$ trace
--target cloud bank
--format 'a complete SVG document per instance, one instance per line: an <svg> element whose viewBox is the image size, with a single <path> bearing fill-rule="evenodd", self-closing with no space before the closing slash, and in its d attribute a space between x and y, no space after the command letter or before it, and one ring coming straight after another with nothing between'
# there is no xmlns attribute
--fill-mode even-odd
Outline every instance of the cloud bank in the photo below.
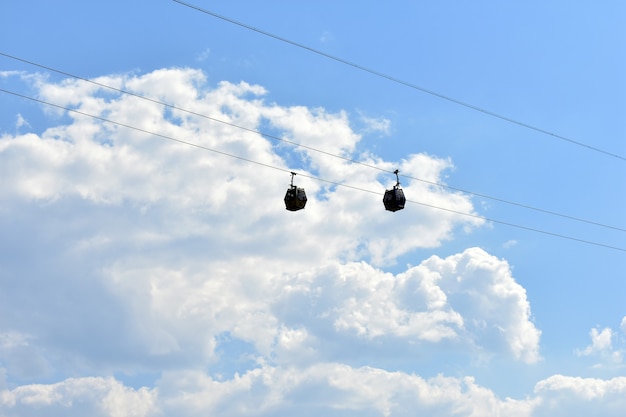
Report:
<svg viewBox="0 0 626 417"><path fill-rule="evenodd" d="M417 153L401 161L386 161L376 155L355 153L361 137L351 126L350 114L268 102L265 88L251 84L222 82L212 88L199 70L172 68L146 73L102 76L97 82L176 106L169 107L82 81L49 79L35 74L7 74L27 84L43 100L97 117L45 107L51 126L26 133L2 133L0 140L0 353L0 411L4 416L52 415L134 416L265 415L488 415L564 415L577 392L592 392L577 401L583 406L607 404L606 415L624 406L624 380L578 380L556 375L538 383L530 398L504 400L469 376L424 376L386 369L386 364L437 356L440 349L469 361L496 356L531 366L540 361L540 330L534 325L526 290L514 279L509 263L475 247L445 257L431 256L395 274L384 270L401 256L436 247L483 224L482 220L457 213L475 213L470 197L419 181L403 181L405 194L416 203L395 214L385 212L380 198L396 178L346 159L357 159L388 171L396 168L410 176L440 183L445 172L453 167L451 160ZM286 212L282 200L293 170L297 171L296 182L305 188L310 199L304 212ZM23 112L17 113L22 131L31 126ZM259 134L257 130L305 146L299 147Z"/></svg>

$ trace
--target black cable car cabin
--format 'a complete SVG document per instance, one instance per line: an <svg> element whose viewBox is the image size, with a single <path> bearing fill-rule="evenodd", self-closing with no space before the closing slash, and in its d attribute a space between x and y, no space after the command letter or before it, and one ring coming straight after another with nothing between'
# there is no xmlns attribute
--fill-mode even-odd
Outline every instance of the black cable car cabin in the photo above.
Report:
<svg viewBox="0 0 626 417"><path fill-rule="evenodd" d="M291 211L295 211L306 208L305 207L307 200L306 194L304 189L293 185L293 178L296 174L293 172L291 172L292 175L290 188L288 189L284 198L285 205L287 210Z"/></svg>
<svg viewBox="0 0 626 417"><path fill-rule="evenodd" d="M383 198L383 202L386 210L393 212L403 209L405 205L406 199L403 190L399 186L400 184L398 176L398 170L393 171L395 172L397 179L397 184L390 190L386 190Z"/></svg>

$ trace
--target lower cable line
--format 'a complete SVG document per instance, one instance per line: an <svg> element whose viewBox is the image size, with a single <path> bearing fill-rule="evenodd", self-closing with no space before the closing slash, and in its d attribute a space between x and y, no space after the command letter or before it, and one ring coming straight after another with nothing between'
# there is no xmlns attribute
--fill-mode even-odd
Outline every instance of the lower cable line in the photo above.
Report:
<svg viewBox="0 0 626 417"><path fill-rule="evenodd" d="M257 161L227 152L222 151L177 138L109 119L100 116L94 115L75 109L60 105L5 89L0 88L0 92L18 97L63 110L84 116L117 126L133 130L188 146L226 156L257 165L287 173L294 173L291 169L283 168ZM619 247L597 242L534 228L513 223L489 218L471 213L463 212L422 202L407 199L406 202L423 206L485 221L504 225L524 230L591 245L619 251L626 252L626 248ZM299 176L326 183L346 188L377 195L382 196L382 193L351 185L321 178L303 173L298 173Z"/></svg>

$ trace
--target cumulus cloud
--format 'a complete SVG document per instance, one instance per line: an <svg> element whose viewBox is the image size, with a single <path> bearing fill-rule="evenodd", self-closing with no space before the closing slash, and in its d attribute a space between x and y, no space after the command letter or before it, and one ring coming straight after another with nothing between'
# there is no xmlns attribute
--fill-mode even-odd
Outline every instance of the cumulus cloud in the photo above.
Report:
<svg viewBox="0 0 626 417"><path fill-rule="evenodd" d="M158 380L155 389L133 389L112 378L71 378L56 384L37 384L0 391L0 411L8 417L39 415L43 412L51 416L75 416L86 415L118 417L146 417L164 415L187 417L203 415L237 416L248 415L258 416L293 415L314 416L318 415L339 416L360 415L382 417L455 415L473 417L490 415L520 417L588 415L600 415L608 417L621 417L626 406L626 378L622 377L607 380L555 375L537 383L533 394L523 399L500 398L489 389L479 384L471 377L447 377L440 375L427 379L416 375L370 367L352 367L338 363L319 363L314 366L302 368L264 366L224 381L217 380L198 370L184 370L167 372Z"/></svg>
<svg viewBox="0 0 626 417"><path fill-rule="evenodd" d="M43 409L46 416L88 415L98 417L144 417L154 415L157 391L141 388L137 390L130 388L111 378L71 378L55 384L36 384L23 386L10 390L0 391L0 409L6 417L19 416L40 416Z"/></svg>
<svg viewBox="0 0 626 417"><path fill-rule="evenodd" d="M590 332L590 336L592 341L592 344L586 347L583 351L579 352L579 354L584 355L589 355L595 353L601 352L612 348L612 338L613 336L612 329L606 328L599 332L597 328L593 328Z"/></svg>
<svg viewBox="0 0 626 417"><path fill-rule="evenodd" d="M283 230L290 222L282 222L280 207L284 185L288 180L287 173L219 155L70 112L72 123L51 127L39 136L31 133L4 138L0 143L0 157L7 174L2 179L2 192L7 199L14 195L46 201L74 196L99 204L133 203L146 208L160 203L173 210L193 210L200 215L193 217L181 212L188 220L207 224L203 216L235 218L241 212L248 223L279 224L262 230L293 237ZM282 142L272 142L255 133L127 95L120 95L86 82L67 80L56 84L44 83L39 84L40 98L65 106L72 106L83 112L222 152L249 159L287 171L292 169L382 193L391 178L380 178L380 172L317 152L313 148L350 157L360 137L350 129L347 113L330 114L323 110L281 106L263 101L264 89L258 86L222 82L216 90L205 87L205 75L196 70L163 69L141 76L111 76L98 78L98 82L120 87L249 129L268 124L281 131L280 135L310 148L286 148ZM299 179L299 183L308 188L310 200L301 233L317 236L331 245L305 247L314 253L327 248L327 254L341 252L346 256L370 256L376 264L388 262L416 247L433 247L450 238L456 226L480 226L481 220L414 204L410 209L417 220L402 228L393 227L394 217L381 211L380 196L343 188L332 188L315 181ZM416 182L405 185L406 194L420 202L461 212L474 213L472 203L467 196ZM367 161L390 171L397 167L408 174L438 181L443 171L451 167L450 161L417 154L398 164L374 158ZM188 224L198 232L207 226ZM394 240L387 239L389 229L394 231ZM229 195L241 196L233 200Z"/></svg>
<svg viewBox="0 0 626 417"><path fill-rule="evenodd" d="M488 390L478 386L472 378L450 378L439 376L427 380L418 376L367 367L355 368L335 363L325 363L303 369L263 367L226 383L218 383L202 375L169 375L161 382L178 386L180 380L187 382L191 378L202 381L193 385L196 389L190 395L189 402L176 401L169 404L184 415L197 415L203 413L215 413L228 416L248 413L260 416L295 414L309 416L324 414L331 416L357 415L374 416L429 416L454 414L471 416L486 415L492 412L511 411L513 416L525 416L513 407L518 402L511 400L500 401Z"/></svg>
<svg viewBox="0 0 626 417"><path fill-rule="evenodd" d="M508 352L514 359L532 363L538 361L540 332L531 321L530 306L524 289L512 278L508 264L475 247L462 253L443 259L435 256L396 276L375 269L363 262L322 268L299 275L297 279L284 287L282 298L277 307L278 315L291 325L304 325L322 334L327 332L346 333L361 339L376 340L395 346L402 343L413 344L419 342L437 343L443 341L459 344L465 349L470 345L488 352ZM305 323L315 317L315 324Z"/></svg>
<svg viewBox="0 0 626 417"><path fill-rule="evenodd" d="M622 364L624 355L626 352L626 346L624 346L624 338L620 336L610 328L607 327L601 330L597 328L592 328L589 334L591 339L591 344L581 350L576 350L577 356L589 356L598 358L604 363L599 363L594 366L598 367L607 365L610 366L619 366ZM622 347L614 346L614 343L621 346ZM624 320L621 321L623 326Z"/></svg>
<svg viewBox="0 0 626 417"><path fill-rule="evenodd" d="M540 404L532 415L538 417L547 416L598 415L616 417L622 415L626 409L626 377L619 377L607 380L592 378L586 378L558 375L554 375L536 384L534 389Z"/></svg>
<svg viewBox="0 0 626 417"><path fill-rule="evenodd" d="M53 124L41 133L1 134L0 139L0 366L0 411L6 415L72 415L143 416L156 415L239 415L314 414L407 415L414 413L482 415L496 409L507 415L527 415L534 403L499 398L471 378L423 377L383 369L385 359L403 360L442 347L465 358L497 355L529 364L539 361L540 331L534 326L525 289L515 281L508 263L476 247L443 257L433 256L393 275L383 269L417 248L433 248L484 223L456 212L475 213L471 198L419 180L402 183L408 197L417 202L394 214L383 211L382 192L396 179L369 168L321 153L318 149L437 183L453 165L450 159L417 153L397 162L355 153L361 137L350 126L350 114L268 102L265 88L243 82L207 86L205 74L195 69L163 69L147 73L102 76L97 81L175 105L171 108L82 81L68 80L52 83L41 77L19 75L37 89L39 98L119 123L113 124L75 113L49 116ZM282 200L293 170L299 171L295 181L306 189L310 200L304 212L286 212ZM159 375L138 389L110 375ZM279 137L306 145L296 148L253 131L262 128ZM315 176L373 191L369 193L313 180ZM225 153L256 161L264 166L229 157ZM194 143L196 148L167 139L162 136Z"/></svg>

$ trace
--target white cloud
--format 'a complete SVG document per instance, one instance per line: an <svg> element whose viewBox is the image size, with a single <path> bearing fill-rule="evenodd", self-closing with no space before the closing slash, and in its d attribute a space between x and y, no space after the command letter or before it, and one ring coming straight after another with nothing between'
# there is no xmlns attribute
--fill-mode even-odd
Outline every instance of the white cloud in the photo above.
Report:
<svg viewBox="0 0 626 417"><path fill-rule="evenodd" d="M590 332L590 336L592 341L592 344L585 348L580 354L583 355L588 355L601 352L612 348L612 331L610 328L606 328L599 332L597 328L593 328Z"/></svg>
<svg viewBox="0 0 626 417"><path fill-rule="evenodd" d="M111 378L71 378L62 382L48 385L42 384L25 385L11 390L5 390L0 393L0 411L7 416L32 416L41 415L42 410L46 410L45 415L50 416L90 415L96 417L142 417L154 415L157 391L144 388L136 390L130 388Z"/></svg>
<svg viewBox="0 0 626 417"><path fill-rule="evenodd" d="M2 179L2 193L48 201L63 197L76 196L100 204L121 204L124 200L147 208L159 204L172 210L171 216L182 215L191 222L188 226L197 234L206 229L207 219L218 225L241 212L249 225L282 222L271 228L263 227L263 234L272 229L276 235L294 236L283 231L290 224L281 220L286 214L279 209L289 175L275 171L71 113L74 123L49 128L40 137L33 134L21 135L0 141L0 159L11 175ZM59 84L40 84L41 98L102 117L284 169L314 170L322 178L349 184L382 193L392 178L380 178L379 172L303 148L292 151L281 143L273 143L258 135L177 110L166 110L156 104L130 96L122 96L81 81L65 81ZM418 205L408 207L419 221L402 228L393 228L402 212L393 216L381 209L381 197L345 188L330 189L325 184L297 177L297 182L306 186L310 200L306 210L307 222L301 222L301 233L318 236L330 246L305 245L309 258L316 253L327 259L330 253L343 252L344 256L370 255L377 264L386 263L416 247L432 247L451 237L455 226L481 225L483 221ZM351 130L346 113L330 114L322 109L311 110L303 107L284 108L274 104L266 105L262 99L265 90L255 85L222 83L216 90L206 89L204 75L200 71L167 69L136 77L130 75L103 77L99 80L165 101L190 110L253 129L266 119L287 137L305 145L342 155L350 155L360 137ZM469 197L416 182L404 185L407 196L423 203L471 213L473 208ZM437 182L443 170L451 167L450 161L417 154L398 164L378 160L367 161L389 170L399 166L403 172ZM189 229L178 229L172 233L185 234ZM187 210L194 210L196 216L189 216ZM228 195L247 196L232 199ZM390 240L389 230L395 230Z"/></svg>
<svg viewBox="0 0 626 417"><path fill-rule="evenodd" d="M379 271L364 263L329 266L299 275L297 281L286 284L277 312L288 324L318 329L319 337L330 332L344 333L396 347L400 344L422 342L434 343L445 341L461 345L466 350L468 345L487 352L508 352L515 359L533 363L539 359L539 339L541 333L530 320L530 308L524 289L513 280L508 264L476 248L444 259L433 257L397 276Z"/></svg>
<svg viewBox="0 0 626 417"><path fill-rule="evenodd" d="M23 75L24 73L25 72L14 70L4 70L0 71L0 78L9 78Z"/></svg>
<svg viewBox="0 0 626 417"><path fill-rule="evenodd" d="M626 403L626 378L622 377L607 380L554 375L536 384L534 394L523 399L499 398L489 389L480 385L471 377L447 377L440 375L426 379L419 376L369 367L352 367L337 363L319 363L314 366L302 368L264 366L224 381L214 379L200 371L186 370L167 372L159 379L154 389L132 389L111 378L71 378L55 384L36 384L0 391L0 412L7 416L62 415L67 417L87 415L115 417L173 415L188 417L207 415L234 416L313 415L344 416L356 414L366 416L428 416L455 415L473 417L491 415L513 417L528 417L586 415L601 415L605 417L621 417Z"/></svg>
<svg viewBox="0 0 626 417"><path fill-rule="evenodd" d="M257 356L283 363L308 363L313 360L333 360L350 357L345 353L356 347L364 354L377 354L380 359L396 357L398 348L410 355L417 343L435 345L444 341L465 354L509 355L514 359L532 363L539 359L539 332L530 320L530 311L523 288L515 283L505 262L497 259L478 249L471 249L443 260L435 257L395 277L364 263L331 263L304 273L290 274L289 267L277 262L257 259L240 259L234 272L226 262L205 262L179 269L137 268L128 263L120 263L106 273L107 287L127 305L132 313L125 320L132 336L130 342L150 358L161 357L179 363L211 364L218 360L219 337L226 333L253 346ZM288 273L279 275L270 272L279 269ZM457 284L459 279L468 281L462 285Z"/></svg>
<svg viewBox="0 0 626 417"><path fill-rule="evenodd" d="M517 245L518 243L518 241L516 240L507 240L503 245L504 248L507 249L511 248Z"/></svg>
<svg viewBox="0 0 626 417"><path fill-rule="evenodd" d="M363 133L377 133L381 135L389 135L391 131L391 122L388 118L380 117L370 117L360 114L360 120L363 125L362 129Z"/></svg>
<svg viewBox="0 0 626 417"><path fill-rule="evenodd" d="M533 415L537 417L548 416L554 417L578 415L600 415L604 417L621 416L626 408L626 377L620 377L606 380L600 379L575 377L559 375L554 375L536 384L535 393L540 400L540 404Z"/></svg>
<svg viewBox="0 0 626 417"><path fill-rule="evenodd" d="M93 378L70 379L54 385L33 385L3 392L0 411L21 411L25 417L45 410L50 413L63 409L67 416L77 415L74 404L83 404L83 409L91 415L116 417L135 416L177 415L182 417L204 415L236 416L247 415L264 416L294 414L310 416L322 414L332 416L352 415L356 413L367 416L405 416L409 415L432 416L452 414L470 416L488 415L527 416L529 407L524 401L500 400L489 390L476 384L472 378L453 378L438 376L427 380L418 376L366 367L356 368L334 363L325 363L303 369L263 367L226 381L217 381L198 371L171 372L163 376L154 390L128 388L111 379Z"/></svg>
<svg viewBox="0 0 626 417"><path fill-rule="evenodd" d="M30 125L28 122L22 115L18 113L16 123L16 129L19 129L23 127L30 127Z"/></svg>
<svg viewBox="0 0 626 417"><path fill-rule="evenodd" d="M381 269L414 250L438 246L458 233L484 224L478 219L411 203L399 213L384 212L380 195L322 184L304 176L310 174L380 192L396 181L392 176L308 149L293 148L244 130L75 80L52 84L41 78L23 78L34 82L41 98L153 132L301 173L295 181L306 188L310 200L304 212L288 213L281 202L290 179L287 172L265 168L72 113L38 135L32 133L0 136L0 241L4 250L0 254L0 415L47 415L142 416L159 415L243 415L310 414L409 415L413 413L481 415L494 410L503 414L526 416L534 403L499 398L470 378L428 378L383 370L385 360L415 360L417 350L435 352L440 346L470 361L475 355L496 355L531 364L539 360L539 330L534 326L525 289L514 280L508 263L474 247L448 257L431 257L395 275ZM165 69L142 75L110 75L97 80L254 130L267 125L281 137L351 158L361 137L350 128L348 113L267 104L263 87L223 82L210 89L202 72L191 69ZM451 160L417 153L401 161L386 161L375 155L364 156L369 163L437 183L453 166ZM402 183L409 200L473 214L470 197L418 181ZM132 388L109 375L143 375L163 375L143 388ZM361 366L359 355L382 365ZM40 384L42 378L59 380L56 384Z"/></svg>
<svg viewBox="0 0 626 417"><path fill-rule="evenodd" d="M624 346L624 339L619 337L611 328L607 327L600 331L598 328L592 328L590 332L591 344L582 350L576 350L576 354L579 356L590 356L598 358L603 362L595 365L596 367L605 366L616 366L620 367L623 361L623 358L626 353L626 346ZM614 342L622 347L614 348Z"/></svg>
<svg viewBox="0 0 626 417"><path fill-rule="evenodd" d="M481 340L480 344L494 346L503 341L515 358L532 364L540 359L539 352L539 341L541 333L534 325L531 320L530 304L527 298L525 289L514 280L508 262L495 258L477 247L445 259L433 257L423 263L428 267L437 272L441 277L440 285L446 294L449 302L465 319L465 329Z"/></svg>

